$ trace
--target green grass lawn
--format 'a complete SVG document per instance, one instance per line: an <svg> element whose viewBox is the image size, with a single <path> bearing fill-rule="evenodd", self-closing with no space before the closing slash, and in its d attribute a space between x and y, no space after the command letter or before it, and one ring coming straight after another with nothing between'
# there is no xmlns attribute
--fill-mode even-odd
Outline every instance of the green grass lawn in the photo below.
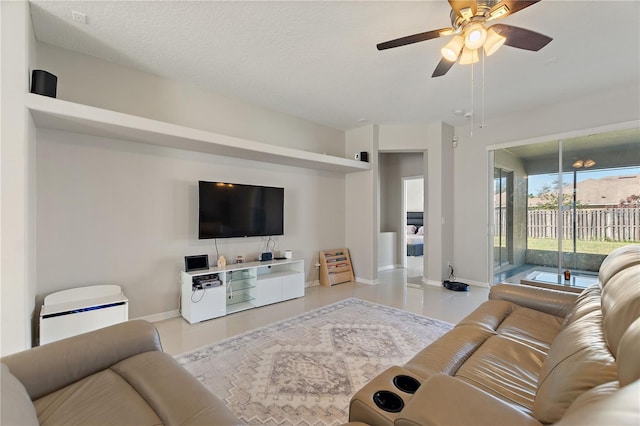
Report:
<svg viewBox="0 0 640 426"><path fill-rule="evenodd" d="M630 244L639 244L640 242L597 241L592 241L576 240L576 252L581 253L598 254L607 255L608 254L617 248ZM527 241L527 249L538 250L557 251L558 243L557 239L535 239L529 238ZM562 245L564 251L573 252L573 240L563 240Z"/></svg>

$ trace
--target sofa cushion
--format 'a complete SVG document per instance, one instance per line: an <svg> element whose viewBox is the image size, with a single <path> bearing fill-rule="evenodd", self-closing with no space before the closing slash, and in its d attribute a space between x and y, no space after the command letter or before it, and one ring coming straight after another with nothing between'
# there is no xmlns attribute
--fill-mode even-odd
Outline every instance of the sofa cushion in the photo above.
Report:
<svg viewBox="0 0 640 426"><path fill-rule="evenodd" d="M532 412L534 398L538 381L538 375L546 356L545 352L503 336L494 336L487 340L460 368L456 373L455 377L463 380L499 398L508 404L513 405L527 414Z"/></svg>
<svg viewBox="0 0 640 426"><path fill-rule="evenodd" d="M602 312L594 311L573 322L560 332L554 341L540 372L538 389L535 397L534 414L537 419L544 423L552 423L560 420L566 410L577 397L596 386L609 382L617 380L617 371L615 361L604 339L602 327Z"/></svg>
<svg viewBox="0 0 640 426"><path fill-rule="evenodd" d="M52 425L71 425L102 424L125 425L162 424L162 421L133 387L119 375L108 369L94 374L34 401L41 426Z"/></svg>
<svg viewBox="0 0 640 426"><path fill-rule="evenodd" d="M238 421L222 402L210 392L186 370L180 366L174 358L163 352L154 351L140 354L129 358L114 365L110 368L125 379L147 402L162 420L164 424L172 424L186 425L211 423L211 419L215 418L216 426L237 424Z"/></svg>
<svg viewBox="0 0 640 426"><path fill-rule="evenodd" d="M640 318L635 320L625 333L622 338L619 345L616 359L618 367L618 375L621 386L625 386L640 379L640 363L638 359L640 352Z"/></svg>
<svg viewBox="0 0 640 426"><path fill-rule="evenodd" d="M599 269L599 280L603 289L608 283L609 279L622 270L634 265L640 265L640 245L629 245L618 248L609 254L602 263Z"/></svg>
<svg viewBox="0 0 640 426"><path fill-rule="evenodd" d="M490 426L502 425L543 426L530 416L500 399L480 390L476 387L450 376L436 374L424 382L397 417L394 426L459 425ZM464 409L459 408L464 404Z"/></svg>
<svg viewBox="0 0 640 426"><path fill-rule="evenodd" d="M582 291L576 300L574 305L564 320L563 328L567 326L571 323L581 318L587 314L601 309L601 289L600 284L596 283Z"/></svg>
<svg viewBox="0 0 640 426"><path fill-rule="evenodd" d="M489 330L476 327L466 326L458 326L449 331L417 354L403 366L421 378L428 378L434 373L441 373L453 375L478 348L490 337L495 335L495 332Z"/></svg>
<svg viewBox="0 0 640 426"><path fill-rule="evenodd" d="M608 397L621 389L617 381L612 382L604 383L589 390L580 395L567 409L563 417L572 415L572 413L579 412L589 406Z"/></svg>
<svg viewBox="0 0 640 426"><path fill-rule="evenodd" d="M578 410L573 410L569 413L559 422L554 426L582 426L586 425L595 426L624 426L622 425L634 426L638 425L640 405L638 401L638 395L640 395L640 380L622 388L618 391L613 393Z"/></svg>
<svg viewBox="0 0 640 426"><path fill-rule="evenodd" d="M65 387L93 374L108 368L116 362L141 352L162 350L158 333L154 325L144 320L132 320L33 348L29 350L3 357L2 362L6 364L24 386L33 401Z"/></svg>
<svg viewBox="0 0 640 426"><path fill-rule="evenodd" d="M602 305L603 323L605 338L612 353L617 354L618 347L620 340L627 329L636 319L640 317L640 265L634 265L622 270L610 278L606 286L602 291Z"/></svg>
<svg viewBox="0 0 640 426"><path fill-rule="evenodd" d="M562 328L563 319L552 315L546 314L536 310L522 307L516 307L513 311L500 325L496 330L499 335L513 339L523 344L542 351L546 354L548 352L553 341Z"/></svg>
<svg viewBox="0 0 640 426"><path fill-rule="evenodd" d="M0 395L0 424L20 426L25 425L39 425L35 408L24 387L20 381L13 375L5 364L1 364L0 377L1 382Z"/></svg>
<svg viewBox="0 0 640 426"><path fill-rule="evenodd" d="M477 308L458 323L456 327L467 326L471 326L489 330L493 335L502 322L519 306L514 303L502 300L489 300L484 302Z"/></svg>

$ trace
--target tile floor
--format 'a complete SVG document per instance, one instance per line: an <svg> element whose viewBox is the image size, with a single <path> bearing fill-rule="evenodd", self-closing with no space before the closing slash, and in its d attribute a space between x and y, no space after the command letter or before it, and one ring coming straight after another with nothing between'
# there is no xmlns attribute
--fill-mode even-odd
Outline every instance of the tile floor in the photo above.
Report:
<svg viewBox="0 0 640 426"><path fill-rule="evenodd" d="M407 277L423 276L423 268L424 256L407 256Z"/></svg>
<svg viewBox="0 0 640 426"><path fill-rule="evenodd" d="M440 287L425 286L421 288L407 286L407 271L402 269L379 272L379 285L370 285L355 283L347 283L336 285L330 288L318 286L307 288L305 297L245 311L191 325L181 317L160 321L155 324L159 330L164 350L171 354L178 354L296 315L351 297L355 297L373 302L390 306L450 322L456 323L487 299L489 289L472 286L469 292L453 292Z"/></svg>

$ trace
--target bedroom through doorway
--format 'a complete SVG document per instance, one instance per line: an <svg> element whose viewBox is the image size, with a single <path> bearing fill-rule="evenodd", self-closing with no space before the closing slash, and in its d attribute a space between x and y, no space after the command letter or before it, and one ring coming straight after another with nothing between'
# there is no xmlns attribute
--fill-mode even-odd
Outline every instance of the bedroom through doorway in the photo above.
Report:
<svg viewBox="0 0 640 426"><path fill-rule="evenodd" d="M403 266L407 271L407 285L414 287L423 287L424 251L424 177L420 176L403 178L403 217L405 222L403 243L405 254L403 261Z"/></svg>

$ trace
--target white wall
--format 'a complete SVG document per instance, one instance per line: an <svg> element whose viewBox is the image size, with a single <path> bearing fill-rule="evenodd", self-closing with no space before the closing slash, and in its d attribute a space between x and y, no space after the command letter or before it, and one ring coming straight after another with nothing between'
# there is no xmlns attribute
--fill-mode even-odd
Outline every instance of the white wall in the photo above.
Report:
<svg viewBox="0 0 640 426"><path fill-rule="evenodd" d="M380 161L379 168L380 218L380 231L384 232L386 231L401 232L402 222L402 197L403 185L402 178L409 177L422 176L424 173L424 160L422 151L407 153L382 153L378 156ZM424 184L422 183L419 188L414 191L416 195L414 199L416 211L422 211L424 203Z"/></svg>
<svg viewBox="0 0 640 426"><path fill-rule="evenodd" d="M202 178L186 170L180 155L167 154L174 151L117 141L38 131L24 106L24 95L29 92L29 74L32 69L41 68L58 75L58 98L272 144L341 156L344 152L344 132L203 91L196 87L36 42L32 29L28 1L1 2L2 36L2 127L0 148L2 153L1 258L2 356L27 348L32 344L32 331L37 323L37 310L44 294L63 288L107 281L122 283L132 299L131 317L167 312L177 308L176 272L182 267L182 255L204 252L213 253L212 247L185 240L192 237L178 233L176 223L193 211L193 205L178 206L166 199L171 187L172 195L179 199L186 180ZM259 183L267 180L288 188L293 202L303 200L304 207L295 205L305 217L289 214L279 248L290 248L307 263L307 281L317 280L317 251L323 248L344 245L344 176L242 161L203 155L196 159L183 152L207 176L223 175L236 183ZM153 176L163 183L141 198L164 211L143 226L141 236L134 225L146 208L134 203L131 188L139 190L145 180ZM229 242L220 244L220 252L229 256L257 252L262 241L249 239L237 244ZM168 240L158 240L160 222L174 224ZM316 214L321 214L329 203L333 208L317 232ZM106 209L98 210L93 202L98 192L114 204L99 204ZM111 227L88 230L92 215ZM311 232L302 236L300 229L315 221ZM55 187L48 184L61 181L72 182L68 187ZM78 268L73 259L85 261L85 266ZM45 229L36 235L36 222ZM50 224L60 219L62 229ZM330 203L326 202L326 191L331 191ZM44 202L44 207L36 208L36 200ZM81 160L67 166L71 157ZM150 265L150 252L157 265ZM42 179L36 189L36 174ZM58 213L47 218L50 209ZM69 156L62 156L52 145ZM36 148L40 159L36 165ZM141 158L143 167L135 164ZM81 210L88 215L79 218ZM120 209L124 205L135 210ZM88 169L83 163L95 165Z"/></svg>
<svg viewBox="0 0 640 426"><path fill-rule="evenodd" d="M425 241L424 274L426 283L440 286L442 281L448 274L447 263L452 261L454 256L453 249L453 149L452 145L453 129L448 125L441 123L432 123L428 124L398 124L380 125L379 138L380 152L424 151L424 182L426 206L425 217Z"/></svg>
<svg viewBox="0 0 640 426"><path fill-rule="evenodd" d="M419 212L424 211L424 178L417 178L413 179L406 179L406 203L407 211L414 212Z"/></svg>
<svg viewBox="0 0 640 426"><path fill-rule="evenodd" d="M453 127L446 124L442 124L441 129L441 147L442 151L440 175L441 179L441 191L439 202L441 205L441 222L442 232L441 249L442 257L439 264L439 279L435 282L431 282L432 285L441 286L442 280L449 277L448 263L458 267L454 262L454 235L455 229L458 224L455 219L454 196L454 183L457 177L454 172L454 149L453 145L454 131ZM427 210L431 206L427 202Z"/></svg>
<svg viewBox="0 0 640 426"><path fill-rule="evenodd" d="M540 142L556 140L558 136L565 133L587 134L594 133L591 129L640 119L640 104L638 100L640 86L636 84L630 86L616 87L606 92L593 94L587 97L550 105L542 108L499 118L488 118L486 129L475 129L471 138L468 126L455 128L455 132L459 139L458 146L455 150L454 170L455 182L453 195L455 206L454 221L456 225L454 231L454 238L456 274L459 279L480 283L488 283L490 275L488 260L489 241L488 218L488 195L490 190L487 147L491 145L518 143L522 141Z"/></svg>
<svg viewBox="0 0 640 426"><path fill-rule="evenodd" d="M398 266L397 257L397 232L381 232L378 236L378 270L392 269Z"/></svg>
<svg viewBox="0 0 640 426"><path fill-rule="evenodd" d="M127 113L246 139L303 150L338 156L344 156L344 132L281 113L205 91L196 86L179 82L39 42L37 46L37 66L58 76L58 98L74 102Z"/></svg>
<svg viewBox="0 0 640 426"><path fill-rule="evenodd" d="M346 219L345 236L346 245L350 252L356 279L361 282L372 284L377 283L377 249L379 228L378 209L378 125L368 125L346 132L346 148L347 156L352 158L356 152L367 151L372 166L371 170L353 173L346 175L346 196L344 214Z"/></svg>
<svg viewBox="0 0 640 426"><path fill-rule="evenodd" d="M0 248L0 294L1 326L0 355L7 355L31 347L31 322L34 314L35 284L35 208L35 171L34 167L35 147L35 127L23 104L24 93L28 93L30 66L34 61L34 41L28 3L20 1L12 2L2 1L0 5L1 70L0 89L1 93L0 118L0 179L1 183L0 224L1 243Z"/></svg>
<svg viewBox="0 0 640 426"><path fill-rule="evenodd" d="M49 130L38 130L37 147L37 232L38 304L47 293L76 286L100 284L120 284L130 301L130 318L175 311L178 307L179 275L185 255L208 254L213 265L217 261L214 240L198 240L198 179L285 187L285 235L275 237L276 250L293 249L295 258L305 259L306 282L317 280L316 264L319 250L344 246L345 175L228 158L136 143ZM243 254L249 260L265 250L266 237L217 239L218 252L229 260Z"/></svg>

